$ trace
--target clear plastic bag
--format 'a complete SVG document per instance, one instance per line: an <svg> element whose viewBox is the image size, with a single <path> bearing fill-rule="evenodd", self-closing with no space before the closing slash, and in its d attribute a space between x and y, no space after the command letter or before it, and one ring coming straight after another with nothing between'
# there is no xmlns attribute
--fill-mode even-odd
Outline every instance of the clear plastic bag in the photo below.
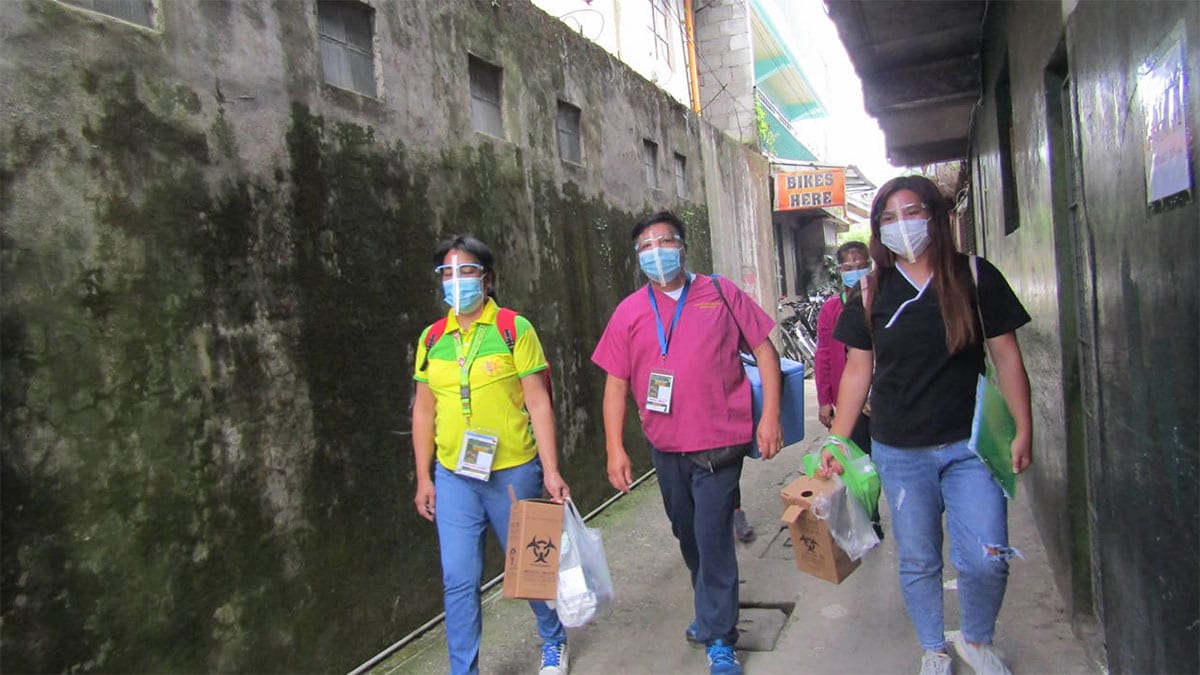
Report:
<svg viewBox="0 0 1200 675"><path fill-rule="evenodd" d="M815 476L820 463L821 450L827 450L842 466L844 471L841 475L847 487L849 494L859 501L870 517L878 513L878 501L881 490L881 482L870 456L863 452L850 438L831 434L820 449L810 453L802 459L806 475Z"/></svg>
<svg viewBox="0 0 1200 675"><path fill-rule="evenodd" d="M812 513L824 521L834 539L851 560L858 560L869 550L880 543L865 507L856 499L850 496L846 486L839 476L832 477L837 489L815 499L812 504Z"/></svg>
<svg viewBox="0 0 1200 675"><path fill-rule="evenodd" d="M564 525L560 551L560 563L555 608L561 622L568 628L581 627L606 610L612 603L613 587L599 529L587 527L572 501L568 499L564 511Z"/></svg>

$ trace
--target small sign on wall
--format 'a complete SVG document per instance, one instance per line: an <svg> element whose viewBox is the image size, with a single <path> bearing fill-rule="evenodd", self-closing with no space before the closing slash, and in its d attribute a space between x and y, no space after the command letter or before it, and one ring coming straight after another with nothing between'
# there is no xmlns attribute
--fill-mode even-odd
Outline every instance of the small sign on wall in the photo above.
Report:
<svg viewBox="0 0 1200 675"><path fill-rule="evenodd" d="M775 211L784 211L825 208L845 205L845 168L837 168L775 174Z"/></svg>
<svg viewBox="0 0 1200 675"><path fill-rule="evenodd" d="M1145 132L1144 149L1147 202L1152 212L1161 212L1192 201L1193 173L1191 162L1192 131L1189 126L1187 57L1184 27L1181 21L1146 62L1138 68L1137 85Z"/></svg>

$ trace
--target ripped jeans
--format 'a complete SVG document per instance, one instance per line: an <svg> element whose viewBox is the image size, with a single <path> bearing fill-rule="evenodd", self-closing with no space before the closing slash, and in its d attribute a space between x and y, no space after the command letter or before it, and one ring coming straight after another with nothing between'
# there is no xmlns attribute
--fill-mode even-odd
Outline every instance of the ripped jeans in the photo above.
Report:
<svg viewBox="0 0 1200 675"><path fill-rule="evenodd" d="M1007 501L985 465L968 448L966 439L958 442L919 448L898 448L873 440L872 458L877 468L890 510L899 563L899 576L903 597L923 649L936 650L945 648L943 591L942 516L944 511L951 540L951 562L958 571L957 585L960 603L962 635L969 641L991 645L996 621L1005 593L1008 574Z"/></svg>

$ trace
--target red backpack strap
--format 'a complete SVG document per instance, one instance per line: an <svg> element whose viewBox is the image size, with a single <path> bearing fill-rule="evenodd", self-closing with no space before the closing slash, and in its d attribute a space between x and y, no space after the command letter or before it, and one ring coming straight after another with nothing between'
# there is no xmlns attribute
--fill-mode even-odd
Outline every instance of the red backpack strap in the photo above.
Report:
<svg viewBox="0 0 1200 675"><path fill-rule="evenodd" d="M511 353L514 349L517 335L515 320L518 315L517 311L507 308L499 308L497 315L496 327ZM542 371L543 381L547 392L553 402L553 392L550 366L547 361L547 367Z"/></svg>
<svg viewBox="0 0 1200 675"><path fill-rule="evenodd" d="M517 337L517 333L515 325L515 320L518 313L512 309L506 308L500 308L497 313L496 325L500 335L509 349L510 353L514 351L515 344Z"/></svg>
<svg viewBox="0 0 1200 675"><path fill-rule="evenodd" d="M429 353L432 348L440 339L444 333L447 323L447 318L443 317L431 325L426 334L424 360L421 367L421 371L425 371L428 367Z"/></svg>

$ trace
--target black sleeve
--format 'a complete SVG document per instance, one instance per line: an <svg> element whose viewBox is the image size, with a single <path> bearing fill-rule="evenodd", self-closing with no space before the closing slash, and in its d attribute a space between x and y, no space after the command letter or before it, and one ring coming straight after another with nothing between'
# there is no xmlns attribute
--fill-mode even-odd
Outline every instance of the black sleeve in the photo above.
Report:
<svg viewBox="0 0 1200 675"><path fill-rule="evenodd" d="M990 339L1013 331L1029 322L1031 318L1000 271L988 261L978 257L978 290L985 335Z"/></svg>
<svg viewBox="0 0 1200 675"><path fill-rule="evenodd" d="M853 293L847 300L844 308L833 331L833 338L851 347L864 350L873 350L873 344L870 332L867 328L861 293Z"/></svg>

